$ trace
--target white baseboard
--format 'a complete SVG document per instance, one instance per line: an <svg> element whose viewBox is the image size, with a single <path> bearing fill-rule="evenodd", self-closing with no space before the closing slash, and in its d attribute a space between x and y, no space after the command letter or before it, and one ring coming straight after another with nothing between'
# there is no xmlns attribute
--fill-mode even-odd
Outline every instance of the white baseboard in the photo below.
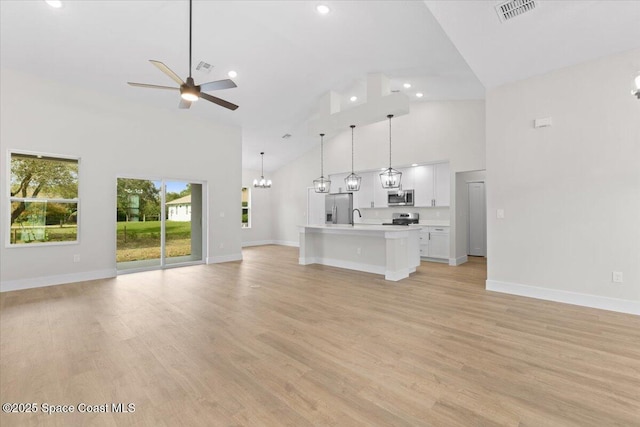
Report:
<svg viewBox="0 0 640 427"><path fill-rule="evenodd" d="M383 275L385 275L386 270L384 266L378 266L348 261L317 257L309 257L305 258L299 258L299 265L320 264L335 267L348 269Z"/></svg>
<svg viewBox="0 0 640 427"><path fill-rule="evenodd" d="M505 282L490 280L486 280L486 289L492 291L558 302L624 313L640 315L640 301L626 300L615 298L573 292Z"/></svg>
<svg viewBox="0 0 640 427"><path fill-rule="evenodd" d="M242 243L242 247L260 246L265 245L270 245L275 244L273 240L262 240L258 241L252 241L244 242Z"/></svg>
<svg viewBox="0 0 640 427"><path fill-rule="evenodd" d="M299 247L299 241L289 241L279 240L275 240L274 239L273 244L287 246L295 247Z"/></svg>
<svg viewBox="0 0 640 427"><path fill-rule="evenodd" d="M59 275L39 277L26 279L10 280L0 282L0 292L4 292L18 290L58 285L79 282L102 279L115 277L117 273L115 268L113 269L109 269Z"/></svg>
<svg viewBox="0 0 640 427"><path fill-rule="evenodd" d="M242 261L243 257L242 258L242 253L238 253L236 254L232 254L217 256L207 257L206 262L208 264L220 263L238 261Z"/></svg>
<svg viewBox="0 0 640 427"><path fill-rule="evenodd" d="M452 266L458 266L468 262L468 256L466 255L463 256L455 258L449 258L449 265Z"/></svg>

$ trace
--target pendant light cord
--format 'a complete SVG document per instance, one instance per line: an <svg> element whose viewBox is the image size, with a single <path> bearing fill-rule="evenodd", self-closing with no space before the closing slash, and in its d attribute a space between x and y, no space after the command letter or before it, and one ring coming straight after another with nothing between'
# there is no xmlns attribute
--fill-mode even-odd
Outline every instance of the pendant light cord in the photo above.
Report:
<svg viewBox="0 0 640 427"><path fill-rule="evenodd" d="M192 75L192 69L191 71L192 63L192 0L189 0L189 76L191 79Z"/></svg>
<svg viewBox="0 0 640 427"><path fill-rule="evenodd" d="M321 138L321 178L324 178L323 171L323 140L324 134L320 134Z"/></svg>
<svg viewBox="0 0 640 427"><path fill-rule="evenodd" d="M264 179L264 152L261 152L261 178Z"/></svg>
<svg viewBox="0 0 640 427"><path fill-rule="evenodd" d="M352 156L352 174L354 174L354 131L355 125L351 125L352 135Z"/></svg>
<svg viewBox="0 0 640 427"><path fill-rule="evenodd" d="M388 115L389 123L389 147L390 145L389 154L389 169L393 168L392 167L392 160L391 156L392 152L391 145L391 120L393 116L394 115Z"/></svg>

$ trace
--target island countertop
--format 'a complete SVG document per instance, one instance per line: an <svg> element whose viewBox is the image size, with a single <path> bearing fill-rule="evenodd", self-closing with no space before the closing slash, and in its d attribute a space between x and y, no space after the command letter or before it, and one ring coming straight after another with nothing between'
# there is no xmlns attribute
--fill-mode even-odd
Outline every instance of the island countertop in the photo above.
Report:
<svg viewBox="0 0 640 427"><path fill-rule="evenodd" d="M407 225L389 225L373 224L359 223L354 225L344 224L326 224L304 225L299 226L300 229L311 229L332 231L337 233L344 232L361 232L365 231L374 232L393 232L400 231L419 230L425 227L425 226L417 224Z"/></svg>

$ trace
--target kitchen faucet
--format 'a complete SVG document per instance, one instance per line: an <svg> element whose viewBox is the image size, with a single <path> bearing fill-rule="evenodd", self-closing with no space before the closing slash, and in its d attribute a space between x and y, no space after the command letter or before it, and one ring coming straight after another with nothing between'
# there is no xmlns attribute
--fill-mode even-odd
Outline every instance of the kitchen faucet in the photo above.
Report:
<svg viewBox="0 0 640 427"><path fill-rule="evenodd" d="M362 217L360 210L357 208L356 208L352 210L351 217L351 225L354 225L354 215L355 211L357 211L360 218Z"/></svg>

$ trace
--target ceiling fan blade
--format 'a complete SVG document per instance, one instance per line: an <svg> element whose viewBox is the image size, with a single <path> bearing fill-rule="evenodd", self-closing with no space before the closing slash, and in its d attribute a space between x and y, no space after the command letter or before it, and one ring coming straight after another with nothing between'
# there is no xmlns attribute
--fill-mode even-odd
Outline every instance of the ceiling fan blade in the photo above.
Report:
<svg viewBox="0 0 640 427"><path fill-rule="evenodd" d="M183 109L189 109L192 103L191 101L188 101L181 98L178 108Z"/></svg>
<svg viewBox="0 0 640 427"><path fill-rule="evenodd" d="M235 110L239 107L238 106L234 104L229 102L202 92L201 91L200 96L200 97L209 101L216 104L229 109L231 110Z"/></svg>
<svg viewBox="0 0 640 427"><path fill-rule="evenodd" d="M150 60L150 62L167 75L177 83L180 85L186 84L185 83L179 76L163 63L159 61L154 60Z"/></svg>
<svg viewBox="0 0 640 427"><path fill-rule="evenodd" d="M137 87L149 88L160 89L175 90L179 90L179 88L175 87L162 86L158 85L146 84L141 83L127 82L129 85Z"/></svg>
<svg viewBox="0 0 640 427"><path fill-rule="evenodd" d="M208 91L225 89L238 87L233 81L229 79L222 80L214 81L202 84L200 86L201 91Z"/></svg>

